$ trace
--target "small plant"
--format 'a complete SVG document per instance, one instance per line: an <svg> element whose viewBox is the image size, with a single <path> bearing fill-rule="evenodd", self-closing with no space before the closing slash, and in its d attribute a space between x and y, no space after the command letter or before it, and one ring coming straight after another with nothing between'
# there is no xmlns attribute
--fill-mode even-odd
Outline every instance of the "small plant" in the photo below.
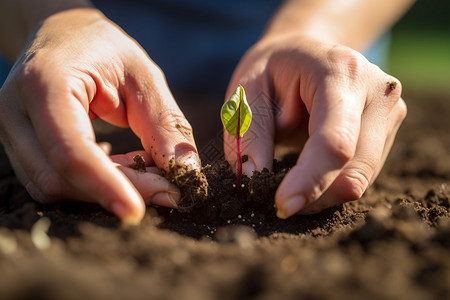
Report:
<svg viewBox="0 0 450 300"><path fill-rule="evenodd" d="M224 104L221 109L221 119L224 126L227 131L236 138L237 144L237 178L236 191L239 198L240 195L242 176L242 164L241 143L241 139L243 135L248 129L251 123L252 113L246 99L244 88L240 84L229 99Z"/></svg>

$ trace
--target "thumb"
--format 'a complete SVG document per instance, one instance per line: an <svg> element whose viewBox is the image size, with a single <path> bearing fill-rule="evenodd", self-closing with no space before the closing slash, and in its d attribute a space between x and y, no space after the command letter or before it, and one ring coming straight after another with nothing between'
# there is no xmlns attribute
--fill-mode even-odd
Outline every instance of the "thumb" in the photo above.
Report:
<svg viewBox="0 0 450 300"><path fill-rule="evenodd" d="M251 176L255 170L261 170L265 168L271 169L273 161L274 152L275 117L274 102L271 98L267 88L265 88L256 80L239 83L229 85L227 96L230 97L238 84L241 84L245 90L246 96L252 112L252 120L251 125L247 132L243 135L241 142L242 152L243 155L248 155L248 160L242 166L244 175ZM236 139L224 129L224 148L225 158L234 168L237 164Z"/></svg>

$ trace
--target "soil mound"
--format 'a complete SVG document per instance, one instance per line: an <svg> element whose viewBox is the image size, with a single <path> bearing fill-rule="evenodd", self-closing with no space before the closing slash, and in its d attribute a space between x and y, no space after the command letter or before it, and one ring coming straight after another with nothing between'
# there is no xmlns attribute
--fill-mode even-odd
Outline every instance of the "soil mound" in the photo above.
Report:
<svg viewBox="0 0 450 300"><path fill-rule="evenodd" d="M289 156L280 162L275 162L274 172L263 171L243 180L243 197L235 197L235 177L225 161L210 162L197 177L173 166L175 182L187 186L182 195L205 195L201 200L186 197L183 211L150 206L141 225L134 227L123 227L117 218L95 205L75 203L41 205L32 201L13 173L4 153L0 154L0 299L178 299L182 297L188 299L450 299L450 122L450 96L419 96L408 101L409 115L401 129L386 166L375 183L360 200L310 216L295 216L286 220L276 218L273 197L277 185L295 161L295 156ZM191 185L201 189L193 191Z"/></svg>

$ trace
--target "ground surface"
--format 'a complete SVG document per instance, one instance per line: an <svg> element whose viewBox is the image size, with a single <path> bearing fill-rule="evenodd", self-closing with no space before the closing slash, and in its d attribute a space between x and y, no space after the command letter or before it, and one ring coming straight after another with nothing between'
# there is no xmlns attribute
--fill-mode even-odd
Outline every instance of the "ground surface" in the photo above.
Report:
<svg viewBox="0 0 450 300"><path fill-rule="evenodd" d="M0 299L7 299L300 299L450 299L450 96L404 96L409 104L409 115L402 128L386 165L375 185L369 189L361 200L312 216L298 216L286 221L278 220L269 209L258 209L251 204L240 207L238 211L224 209L212 212L218 219L181 214L165 209L149 208L141 226L129 228L122 227L116 218L96 206L83 204L40 205L32 201L15 178L2 152L0 162ZM49 223L50 242L44 234Z"/></svg>

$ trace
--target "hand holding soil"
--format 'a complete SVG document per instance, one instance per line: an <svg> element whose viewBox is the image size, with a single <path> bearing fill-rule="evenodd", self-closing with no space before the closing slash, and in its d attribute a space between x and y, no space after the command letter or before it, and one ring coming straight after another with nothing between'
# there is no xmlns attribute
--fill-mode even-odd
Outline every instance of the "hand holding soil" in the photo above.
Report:
<svg viewBox="0 0 450 300"><path fill-rule="evenodd" d="M173 207L180 195L176 186L154 172L139 173L127 168L136 153L131 153L113 157L113 162L96 143L91 121L98 117L116 126L130 127L141 140L145 152L141 151L149 168L167 169L170 157L199 169L198 158L191 128L171 95L162 72L135 41L128 36L96 9L90 8L79 8L65 11L51 15L39 25L0 92L0 138L17 176L32 197L42 203L72 200L98 203L128 223L138 223L145 213L145 204L153 203ZM28 31L33 32L35 24Z"/></svg>
<svg viewBox="0 0 450 300"><path fill-rule="evenodd" d="M359 199L367 188L375 179L380 171L390 149L399 125L406 115L406 106L401 97L401 86L397 80L366 60L361 54L349 48L323 42L305 35L294 34L280 37L263 39L254 46L240 62L229 86L228 96L239 83L245 88L250 106L254 113L252 126L242 140L243 153L249 155L249 161L243 165L244 172L250 177L254 170L271 169L274 155L275 142L302 152L297 162L280 184L275 197L279 217L286 218L296 213L312 213L353 200ZM234 138L225 131L225 155L232 165L236 165L236 155L232 148Z"/></svg>

